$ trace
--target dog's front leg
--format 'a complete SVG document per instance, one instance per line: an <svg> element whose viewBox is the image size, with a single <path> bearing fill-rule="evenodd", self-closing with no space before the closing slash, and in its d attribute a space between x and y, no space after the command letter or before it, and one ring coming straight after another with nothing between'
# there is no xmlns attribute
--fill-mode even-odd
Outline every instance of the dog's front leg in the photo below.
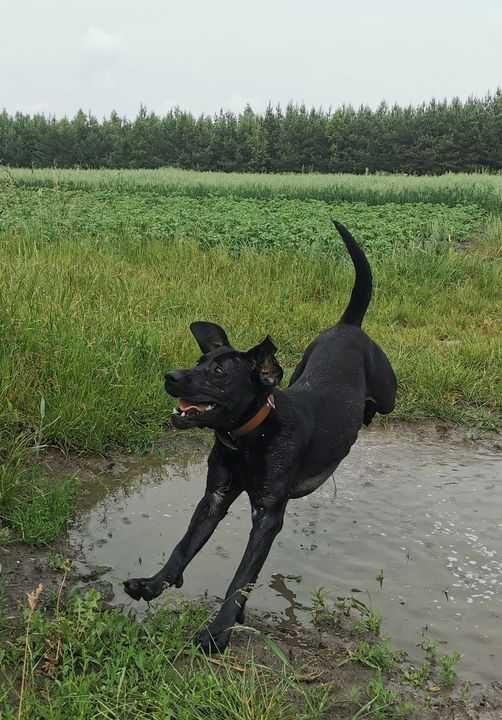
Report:
<svg viewBox="0 0 502 720"><path fill-rule="evenodd" d="M183 583L183 571L192 559L203 546L211 536L216 527L226 514L230 506L241 492L241 487L237 484L232 484L229 474L221 466L216 468L210 463L206 490L205 494L198 504L192 517L187 531L172 553L168 561L159 572L149 578L132 578L124 582L125 592L135 600L143 599L148 601L160 595L165 588L172 585L180 588Z"/></svg>
<svg viewBox="0 0 502 720"><path fill-rule="evenodd" d="M199 635L197 639L198 644L204 652L215 651L222 651L228 644L230 637L231 629L242 616L245 603L250 590L255 583L268 555L274 539L282 527L286 501L253 508L253 524L248 543L243 557L235 575L229 587L224 601L216 617Z"/></svg>

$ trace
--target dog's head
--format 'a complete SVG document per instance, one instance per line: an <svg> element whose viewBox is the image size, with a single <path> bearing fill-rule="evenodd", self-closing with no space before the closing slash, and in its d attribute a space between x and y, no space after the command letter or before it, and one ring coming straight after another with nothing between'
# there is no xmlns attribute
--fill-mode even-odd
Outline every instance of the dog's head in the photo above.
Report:
<svg viewBox="0 0 502 720"><path fill-rule="evenodd" d="M231 346L225 332L219 325L209 322L198 321L191 324L190 328L203 354L194 368L175 370L165 375L165 388L167 393L178 399L178 406L173 410L172 419L174 426L179 429L194 427L207 427L218 430L233 430L248 419L247 415L256 411L265 400L269 390L281 381L284 372L275 357L277 349L269 335L260 343L246 352L239 351Z"/></svg>

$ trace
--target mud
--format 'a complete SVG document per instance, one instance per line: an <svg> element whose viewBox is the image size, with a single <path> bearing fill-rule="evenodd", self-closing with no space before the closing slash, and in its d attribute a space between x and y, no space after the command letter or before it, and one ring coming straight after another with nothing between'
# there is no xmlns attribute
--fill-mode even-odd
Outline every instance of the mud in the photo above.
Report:
<svg viewBox="0 0 502 720"><path fill-rule="evenodd" d="M329 599L352 594L382 612L384 633L413 660L422 658L416 644L425 638L439 642L442 653L458 650L464 655L458 670L462 678L483 684L502 680L502 454L497 440L475 441L445 428L391 428L366 431L333 477L311 496L290 502L286 520L248 604L251 611L293 635L310 624L311 593L322 586ZM97 460L82 467L86 511L71 530L69 538L81 575L96 571L113 601L140 612L144 608L123 595L121 581L130 576L151 574L159 568L185 530L194 507L204 489L207 439L198 437L167 451L147 460L122 458ZM242 555L250 527L249 504L244 496L240 497L207 545L186 570L183 596L191 598L221 598Z"/></svg>

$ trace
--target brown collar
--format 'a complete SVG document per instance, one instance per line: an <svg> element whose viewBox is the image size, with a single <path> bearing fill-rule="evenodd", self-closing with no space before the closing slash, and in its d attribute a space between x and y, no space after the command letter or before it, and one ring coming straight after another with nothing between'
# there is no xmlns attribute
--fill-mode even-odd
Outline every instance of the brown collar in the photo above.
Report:
<svg viewBox="0 0 502 720"><path fill-rule="evenodd" d="M271 410L275 408L275 401L273 395L269 395L265 403L252 418L239 428L233 431L233 434L237 436L242 436L247 434L260 425L268 416Z"/></svg>
<svg viewBox="0 0 502 720"><path fill-rule="evenodd" d="M238 449L233 442L233 437L241 437L249 433L260 425L268 416L272 409L275 409L275 401L274 396L270 393L265 403L252 418L243 425L235 430L227 433L216 432L216 435L221 442L227 447L233 450L237 450Z"/></svg>

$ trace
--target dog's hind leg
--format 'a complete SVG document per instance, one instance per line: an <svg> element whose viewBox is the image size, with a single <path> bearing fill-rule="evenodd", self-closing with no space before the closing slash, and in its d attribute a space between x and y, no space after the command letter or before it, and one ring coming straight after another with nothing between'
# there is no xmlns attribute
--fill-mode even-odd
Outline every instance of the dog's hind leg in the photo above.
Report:
<svg viewBox="0 0 502 720"><path fill-rule="evenodd" d="M232 626L243 619L243 609L250 591L255 583L268 555L274 539L282 527L286 502L274 502L276 503L253 509L253 524L248 543L243 557L235 575L228 589L223 603L217 615L207 628L200 633L197 639L197 643L204 652L215 651L222 651L228 643Z"/></svg>
<svg viewBox="0 0 502 720"><path fill-rule="evenodd" d="M365 410L365 424L369 424L375 413L386 414L390 413L394 409L397 385L396 377L388 359L385 354L377 344L371 341L371 345L365 359L366 380L367 384L368 397Z"/></svg>

